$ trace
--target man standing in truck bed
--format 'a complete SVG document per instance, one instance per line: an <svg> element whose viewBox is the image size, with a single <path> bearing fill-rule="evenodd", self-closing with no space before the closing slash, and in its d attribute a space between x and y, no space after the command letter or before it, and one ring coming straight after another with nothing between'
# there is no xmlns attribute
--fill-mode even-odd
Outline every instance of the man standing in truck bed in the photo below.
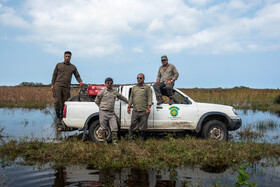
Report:
<svg viewBox="0 0 280 187"><path fill-rule="evenodd" d="M139 130L139 133L142 139L145 139L148 120L152 103L152 91L150 87L150 86L144 84L145 77L143 73L139 73L141 74L138 74L137 79L138 84L132 88L131 94L129 100L127 111L129 115L131 112L131 106L133 106L133 109L131 119L131 124L129 133L130 139L133 139L133 133L137 130Z"/></svg>
<svg viewBox="0 0 280 187"><path fill-rule="evenodd" d="M178 78L179 74L176 68L173 64L168 63L168 59L166 55L165 55L161 57L162 65L159 69L156 82L155 83L153 86L155 91L156 96L158 105L164 102L164 101L162 98L161 88L162 88L165 86L166 91L169 98L169 103L171 106L174 102L173 97L173 89L175 82Z"/></svg>
<svg viewBox="0 0 280 187"><path fill-rule="evenodd" d="M95 99L96 106L97 104L99 108L99 120L101 128L101 133L102 139L103 139L105 143L107 138L106 131L107 127L108 128L107 124L109 123L112 134L112 141L116 146L117 142L117 134L118 128L117 121L114 110L115 102L116 98L117 98L127 103L129 103L128 102L127 98L122 95L115 90L113 88L113 79L109 77L105 79L105 82L106 88L100 91Z"/></svg>
<svg viewBox="0 0 280 187"><path fill-rule="evenodd" d="M53 92L53 95L55 99L54 108L55 106L56 115L60 122L62 120L64 103L70 96L70 88L72 76L73 73L76 79L80 84L81 87L83 84L82 80L77 69L74 65L70 63L72 53L70 51L66 51L64 54L64 62L58 63L55 68L53 74L52 80L52 84L51 88Z"/></svg>

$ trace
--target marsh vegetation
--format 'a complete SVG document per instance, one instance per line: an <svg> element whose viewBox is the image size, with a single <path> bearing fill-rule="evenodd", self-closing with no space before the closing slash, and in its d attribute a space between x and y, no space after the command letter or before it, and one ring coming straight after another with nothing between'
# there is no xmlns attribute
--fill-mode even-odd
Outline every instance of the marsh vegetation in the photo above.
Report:
<svg viewBox="0 0 280 187"><path fill-rule="evenodd" d="M195 88L191 89L187 89L181 88L182 91L193 99L198 102L213 103L221 104L230 105L238 109L246 109L267 111L280 112L280 89L252 89L244 87L237 87L239 88L224 89L220 88L206 89ZM0 101L0 107L13 107L36 108L44 108L48 106L52 106L54 101L50 86L13 86L15 87L0 86L0 92L1 96ZM70 90L72 95L78 95L78 88L74 88Z"/></svg>
<svg viewBox="0 0 280 187"><path fill-rule="evenodd" d="M0 147L0 155L2 162L12 160L14 160L19 157L23 158L29 164L54 162L58 165L81 164L88 164L98 169L109 168L139 168L143 169L152 168L172 168L180 166L185 166L198 167L208 171L222 171L228 167L235 164L239 164L243 161L254 162L267 158L268 160L273 158L279 161L280 153L280 144L259 143L251 142L244 143L232 142L224 142L198 139L193 137L179 138L169 137L158 139L152 138L145 141L137 140L133 141L121 140L118 146L110 144L106 145L98 143L93 143L89 141L84 142L74 139L57 143L51 142L33 141L29 142L19 141L10 141Z"/></svg>
<svg viewBox="0 0 280 187"><path fill-rule="evenodd" d="M137 140L133 141L127 141L123 136L118 146L99 144L88 141L84 142L79 139L79 134L74 134L72 139L66 139L67 134L63 137L57 133L53 119L53 108L45 106L52 106L54 101L50 87L36 86L21 86L19 87L0 87L0 107L13 107L18 109L13 109L1 108L1 115L6 117L1 117L0 128L0 156L1 166L5 166L20 158L22 164L35 165L53 164L54 168L70 165L89 165L93 168L97 169L128 168L134 168L142 170L148 169L185 167L198 168L208 172L223 172L226 168L238 166L245 161L250 163L254 163L271 166L280 165L279 159L280 155L279 134L279 121L277 115L264 112L258 112L257 110L280 112L279 100L280 90L251 89L245 88L223 89L180 89L196 101L200 102L215 103L231 105L238 109L252 109L250 110L238 110L238 115L240 115L243 121L243 126L233 136L229 142L220 142L204 140L190 136L185 137L169 136L162 138L151 137L146 141ZM20 112L21 108L38 108L41 110L26 110L29 112ZM76 88L71 90L72 95L77 95L79 89ZM2 176L0 170L0 182ZM15 120L10 124L11 119ZM219 183L214 182L213 186Z"/></svg>
<svg viewBox="0 0 280 187"><path fill-rule="evenodd" d="M280 89L260 89L240 88L224 89L220 88L212 89L201 89L195 88L193 89L181 89L182 91L196 101L200 102L211 103L230 105L237 109L243 109L258 110L265 111L280 112L280 105L278 101L280 97Z"/></svg>

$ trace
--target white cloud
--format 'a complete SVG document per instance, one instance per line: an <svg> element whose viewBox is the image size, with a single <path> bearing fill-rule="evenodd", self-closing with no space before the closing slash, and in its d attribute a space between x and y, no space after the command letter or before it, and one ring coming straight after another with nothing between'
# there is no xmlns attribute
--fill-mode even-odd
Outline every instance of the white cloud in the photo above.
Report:
<svg viewBox="0 0 280 187"><path fill-rule="evenodd" d="M201 6L203 6L209 3L211 0L186 0L191 4Z"/></svg>
<svg viewBox="0 0 280 187"><path fill-rule="evenodd" d="M153 1L145 0L41 0L28 0L24 3L23 10L19 14L15 9L0 4L0 23L7 25L26 29L29 34L27 35L18 36L17 39L23 41L31 41L42 46L45 50L56 53L61 50L68 49L75 51L80 55L95 56L102 56L119 53L123 55L128 48L137 53L142 53L143 50L137 46L145 46L145 49L160 52L176 53L186 51L201 53L229 53L260 50L261 46L266 50L276 50L278 46L275 42L279 42L280 28L280 4L276 1L272 1L265 3L259 0L254 1L248 0L234 0L218 3L208 0L198 0L200 1L188 0L188 5L182 0L155 0ZM201 8L193 7L192 4L199 5Z"/></svg>
<svg viewBox="0 0 280 187"><path fill-rule="evenodd" d="M131 50L134 52L139 53L143 53L143 49L140 47L136 47Z"/></svg>
<svg viewBox="0 0 280 187"><path fill-rule="evenodd" d="M18 15L17 16L17 12L13 9L5 6L6 5L0 4L0 23L4 25L9 26L21 28L26 28L28 27L28 23L22 18Z"/></svg>

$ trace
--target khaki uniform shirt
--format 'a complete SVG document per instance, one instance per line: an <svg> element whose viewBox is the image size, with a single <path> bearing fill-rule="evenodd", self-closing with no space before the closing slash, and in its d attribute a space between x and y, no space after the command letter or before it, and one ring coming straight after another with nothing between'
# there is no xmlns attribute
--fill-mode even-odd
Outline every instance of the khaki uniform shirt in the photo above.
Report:
<svg viewBox="0 0 280 187"><path fill-rule="evenodd" d="M77 68L72 64L71 63L67 64L63 62L57 64L54 70L52 80L52 85L56 86L67 87L65 88L70 88L72 76L73 73L75 77L76 77L76 79L79 83L82 82L82 81L78 72Z"/></svg>
<svg viewBox="0 0 280 187"><path fill-rule="evenodd" d="M138 111L146 111L146 110L148 107L148 105L152 106L152 91L150 87L151 86L145 85L139 86L137 85L132 88L128 106L129 105L133 105L133 110Z"/></svg>
<svg viewBox="0 0 280 187"><path fill-rule="evenodd" d="M158 80L165 83L165 85L167 81L172 80L174 81L178 79L179 74L176 68L173 64L168 63L166 69L162 66L160 66L157 77L157 81Z"/></svg>
<svg viewBox="0 0 280 187"><path fill-rule="evenodd" d="M115 90L113 89L110 91L106 88L100 91L95 99L95 103L98 105L100 110L110 111L114 111L115 101L116 98L120 98L118 99L125 101L127 104L128 102L127 98L120 94Z"/></svg>

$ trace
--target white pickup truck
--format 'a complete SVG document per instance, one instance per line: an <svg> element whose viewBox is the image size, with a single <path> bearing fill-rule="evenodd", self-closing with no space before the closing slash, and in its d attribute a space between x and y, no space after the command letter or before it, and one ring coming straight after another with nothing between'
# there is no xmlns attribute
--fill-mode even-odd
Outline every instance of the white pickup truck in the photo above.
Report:
<svg viewBox="0 0 280 187"><path fill-rule="evenodd" d="M204 138L208 138L220 140L228 140L228 131L232 131L240 128L242 123L240 118L237 115L233 107L224 105L201 103L195 102L181 91L174 88L174 100L175 104L171 105L165 103L158 105L156 103L156 97L153 88L151 87L153 91L153 103L148 121L148 131L153 132L193 132L200 135ZM99 116L99 107L93 102L79 102L67 101L64 108L63 122L66 127L88 131L88 134L91 140L99 142L103 141L100 133ZM128 131L131 124L131 114L127 114L127 103L120 100L117 100L115 104L115 113L117 117L120 131ZM125 97L129 98L133 85L128 85L126 86L120 86L115 89ZM111 138L111 132L108 128L108 139L109 141ZM166 90L162 89L163 94L164 96Z"/></svg>

